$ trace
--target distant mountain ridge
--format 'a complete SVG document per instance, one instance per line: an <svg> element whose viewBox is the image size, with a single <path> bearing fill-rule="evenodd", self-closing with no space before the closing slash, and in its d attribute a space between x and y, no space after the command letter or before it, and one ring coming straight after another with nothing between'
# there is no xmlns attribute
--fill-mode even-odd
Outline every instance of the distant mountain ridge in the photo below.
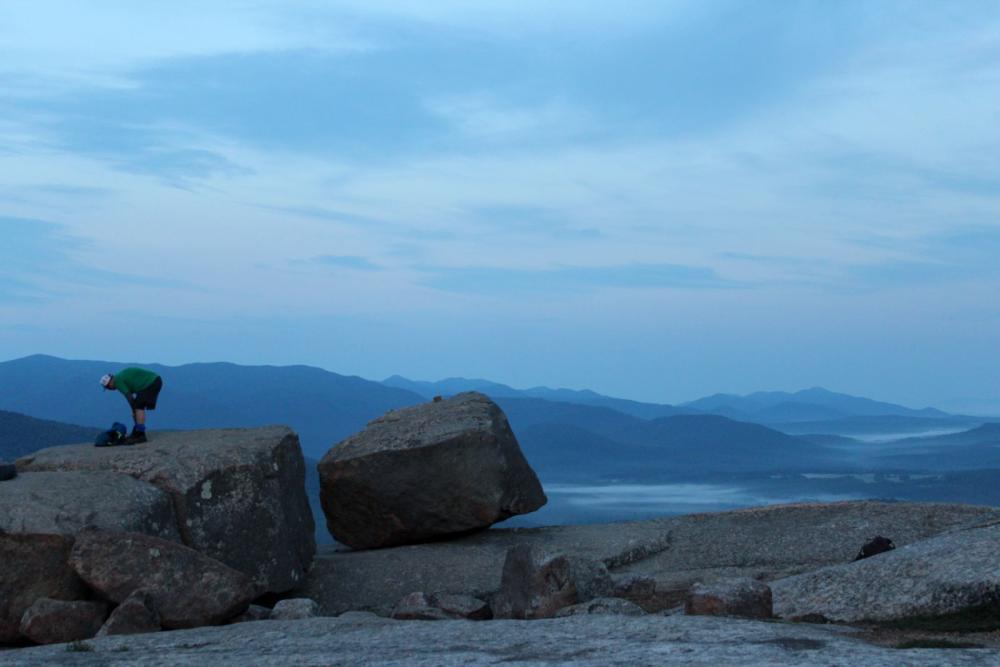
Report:
<svg viewBox="0 0 1000 667"><path fill-rule="evenodd" d="M434 382L411 380L395 374L382 382L386 385L406 389L430 398L436 395L448 396L463 391L480 391L492 397L529 397L562 402L605 407L645 419L653 419L682 414L714 414L741 421L772 425L831 421L859 417L910 417L922 419L948 419L955 416L934 408L913 409L901 405L839 393L816 387L795 392L761 391L746 395L716 394L677 405L659 404L609 397L590 390L553 389L546 387L537 387L521 390L485 379L449 378Z"/></svg>
<svg viewBox="0 0 1000 667"><path fill-rule="evenodd" d="M899 416L929 418L946 418L952 416L935 408L912 409L901 405L833 392L819 387L793 392L757 392L747 395L717 394L685 403L680 407L691 408L705 412L713 412L737 414L764 423L829 420L852 416Z"/></svg>
<svg viewBox="0 0 1000 667"><path fill-rule="evenodd" d="M82 426L35 418L18 413L0 410L0 460L12 462L19 457L46 447L82 442L93 440L99 432L99 428Z"/></svg>

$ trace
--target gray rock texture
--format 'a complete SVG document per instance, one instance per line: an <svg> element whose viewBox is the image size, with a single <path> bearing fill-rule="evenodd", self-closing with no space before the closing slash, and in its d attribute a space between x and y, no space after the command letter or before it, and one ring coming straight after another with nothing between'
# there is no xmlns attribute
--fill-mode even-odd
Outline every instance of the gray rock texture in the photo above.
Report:
<svg viewBox="0 0 1000 667"><path fill-rule="evenodd" d="M333 447L318 464L321 486L321 501L330 533L339 541L358 550L407 544L482 528L512 516L534 511L547 502L539 480L525 459L502 410L485 395L472 392L391 412L369 423L365 429Z"/></svg>
<svg viewBox="0 0 1000 667"><path fill-rule="evenodd" d="M170 496L153 485L123 474L103 471L61 471L57 472L25 472L0 487L0 530L13 533L75 534L87 528L141 532L180 542L180 535Z"/></svg>
<svg viewBox="0 0 1000 667"><path fill-rule="evenodd" d="M73 538L59 535L9 534L0 532L0 642L11 642L19 636L22 615L38 598L49 598L63 600L75 600L85 598L87 591L83 582L66 562L73 543Z"/></svg>
<svg viewBox="0 0 1000 667"><path fill-rule="evenodd" d="M684 613L690 615L702 615L733 616L749 618L767 619L773 617L773 597L770 587L762 582L747 578L716 581L711 584L695 584L685 600Z"/></svg>
<svg viewBox="0 0 1000 667"><path fill-rule="evenodd" d="M744 577L768 581L805 572L829 565L852 561L861 545L877 534L888 536L899 546L925 539L951 529L993 517L1000 518L1000 511L995 508L937 503L855 502L782 505L724 512L673 517L659 521L666 546L656 554L614 570L619 574L640 574L654 577L661 594L673 589L681 600L694 583L709 583L721 579Z"/></svg>
<svg viewBox="0 0 1000 667"><path fill-rule="evenodd" d="M632 522L523 529L492 529L444 541L367 551L329 548L321 550L308 577L294 594L318 601L322 614L334 616L349 610L365 610L388 616L401 597L418 590L472 595L486 600L498 592L507 548L524 543L560 553L602 560L617 580L614 596L629 598L651 613L683 604L691 585L742 576L768 580L852 560L859 546L878 533L892 536L898 546L932 536L944 530L999 516L1000 511L992 508L944 504L865 502L789 505Z"/></svg>
<svg viewBox="0 0 1000 667"><path fill-rule="evenodd" d="M503 569L500 590L490 603L495 618L529 619L552 618L560 609L607 595L613 590L613 582L604 564L600 561L562 554L552 555L527 544L521 544L508 550Z"/></svg>
<svg viewBox="0 0 1000 667"><path fill-rule="evenodd" d="M833 566L771 583L775 614L787 618L816 613L834 621L888 621L919 618L926 619L996 608L1000 605L1000 522L981 527L958 530L917 543L907 545L860 561Z"/></svg>
<svg viewBox="0 0 1000 667"><path fill-rule="evenodd" d="M556 614L557 618L576 615L612 615L641 616L646 613L640 606L626 599L611 597L602 597L560 609Z"/></svg>
<svg viewBox="0 0 1000 667"><path fill-rule="evenodd" d="M98 632L98 636L137 634L155 632L161 630L161 624L155 592L145 589L141 589L133 592L116 608Z"/></svg>
<svg viewBox="0 0 1000 667"><path fill-rule="evenodd" d="M163 628L188 628L225 622L244 612L254 596L254 588L246 575L183 545L142 534L101 531L87 531L78 535L69 557L69 564L89 586L114 603L122 603L137 590L146 589L153 595Z"/></svg>
<svg viewBox="0 0 1000 667"><path fill-rule="evenodd" d="M268 616L270 620L296 620L312 618L318 615L319 608L315 601L307 598L294 598L278 601Z"/></svg>
<svg viewBox="0 0 1000 667"><path fill-rule="evenodd" d="M20 625L21 635L39 644L50 644L63 643L90 638L96 635L107 617L107 605L99 601L70 601L46 598L39 598L23 614Z"/></svg>
<svg viewBox="0 0 1000 667"><path fill-rule="evenodd" d="M447 594L426 594L422 592L415 592L404 597L393 610L391 617L398 620L446 620L451 619L488 620L493 616L488 604L484 601L471 596Z"/></svg>
<svg viewBox="0 0 1000 667"><path fill-rule="evenodd" d="M815 626L712 617L583 615L539 621L517 621L413 623L353 614L348 617L252 623L123 637L103 637L86 642L91 651L68 652L66 646L35 647L0 653L0 663L7 667L36 667L40 665L70 665L74 667L206 665L225 667L302 665L306 667L364 665L403 667L463 667L467 665L569 665L587 667L626 666L651 667L699 665L845 666L890 667L925 665L990 666L1000 663L1000 651L989 649L963 650L902 650L871 645L834 626Z"/></svg>
<svg viewBox="0 0 1000 667"><path fill-rule="evenodd" d="M262 592L284 592L295 586L309 567L315 551L314 526L304 486L304 465L297 435L285 426L255 428L153 433L147 443L133 447L96 448L88 444L48 448L19 459L17 465L22 472L62 471L109 471L123 473L152 484L170 496L183 543L252 577Z"/></svg>

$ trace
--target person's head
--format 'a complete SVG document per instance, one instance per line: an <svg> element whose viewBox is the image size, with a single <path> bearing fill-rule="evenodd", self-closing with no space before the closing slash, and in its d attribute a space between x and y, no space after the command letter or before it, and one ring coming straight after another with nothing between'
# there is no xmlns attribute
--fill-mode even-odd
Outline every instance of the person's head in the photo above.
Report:
<svg viewBox="0 0 1000 667"><path fill-rule="evenodd" d="M111 390L115 389L115 381L114 374L104 374L100 380L100 384L104 390Z"/></svg>

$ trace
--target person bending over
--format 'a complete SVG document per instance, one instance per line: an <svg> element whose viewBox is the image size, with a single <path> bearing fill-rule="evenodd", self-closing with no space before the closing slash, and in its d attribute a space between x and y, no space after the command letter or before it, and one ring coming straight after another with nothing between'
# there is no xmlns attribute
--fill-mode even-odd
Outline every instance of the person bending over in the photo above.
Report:
<svg viewBox="0 0 1000 667"><path fill-rule="evenodd" d="M126 397L132 410L134 425L132 433L121 444L132 445L147 442L146 431L146 410L152 410L156 408L157 398L162 387L162 379L155 373L145 369L134 367L128 367L114 374L106 374L100 380L101 386L106 390L118 390Z"/></svg>

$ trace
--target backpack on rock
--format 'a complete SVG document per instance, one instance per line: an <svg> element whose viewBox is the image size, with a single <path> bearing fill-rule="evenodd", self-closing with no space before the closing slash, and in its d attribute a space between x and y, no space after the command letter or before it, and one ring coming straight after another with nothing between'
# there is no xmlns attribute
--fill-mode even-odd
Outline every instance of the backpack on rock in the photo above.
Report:
<svg viewBox="0 0 1000 667"><path fill-rule="evenodd" d="M109 430L101 432L97 437L94 443L96 447L103 447L116 446L122 444L127 434L127 428L123 423L115 422Z"/></svg>

